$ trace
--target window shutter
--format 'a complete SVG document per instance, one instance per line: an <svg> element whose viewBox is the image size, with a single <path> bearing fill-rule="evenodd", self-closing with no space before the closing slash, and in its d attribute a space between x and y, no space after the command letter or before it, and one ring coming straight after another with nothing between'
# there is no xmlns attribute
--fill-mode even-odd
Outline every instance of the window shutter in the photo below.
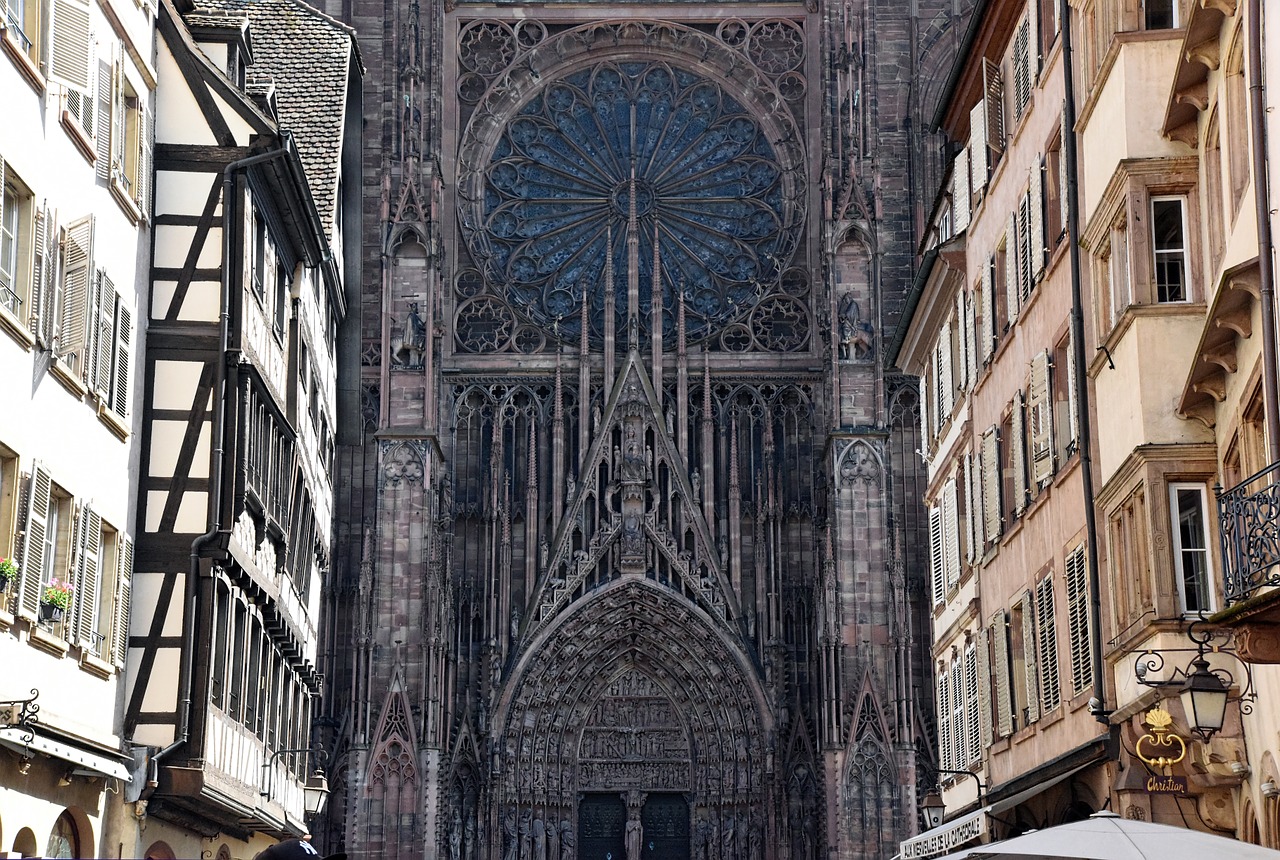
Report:
<svg viewBox="0 0 1280 860"><path fill-rule="evenodd" d="M1019 273L1019 282L1023 304L1028 300L1033 284L1034 256L1031 239L1030 193L1029 186L1019 203L1017 226L1018 230L1020 264Z"/></svg>
<svg viewBox="0 0 1280 860"><path fill-rule="evenodd" d="M952 327L950 321L942 327L937 348L937 370L939 394L939 406L940 416L943 421L950 416L953 408L955 396L955 386L953 370L952 343Z"/></svg>
<svg viewBox="0 0 1280 860"><path fill-rule="evenodd" d="M966 229L970 222L971 214L971 203L970 184L972 180L970 173L970 149L966 147L957 154L953 164L952 181L952 200L954 232L958 234Z"/></svg>
<svg viewBox="0 0 1280 860"><path fill-rule="evenodd" d="M980 287L980 319L979 338L981 349L981 359L984 365L992 356L995 335L993 319L994 315L994 304L991 299L992 295L992 274L993 264L989 261L982 268L982 273Z"/></svg>
<svg viewBox="0 0 1280 860"><path fill-rule="evenodd" d="M990 636L988 629L984 627L979 630L976 650L977 660L977 716L979 727L979 755L987 749L993 742L991 712L991 669L989 643Z"/></svg>
<svg viewBox="0 0 1280 860"><path fill-rule="evenodd" d="M964 459L964 464L966 527L966 536L967 540L966 557L971 564L975 563L981 556L980 513L977 506L977 498L974 469L973 456L971 452L966 452Z"/></svg>
<svg viewBox="0 0 1280 860"><path fill-rule="evenodd" d="M1025 671L1027 724L1035 722L1040 718L1039 666L1036 638L1037 625L1035 596L1031 590L1025 590L1022 604L1022 628L1023 666Z"/></svg>
<svg viewBox="0 0 1280 860"><path fill-rule="evenodd" d="M112 377L112 355L114 347L114 323L116 296L113 284L104 271L98 271L97 288L95 301L97 308L97 329L94 335L93 368L91 386L103 402L109 405Z"/></svg>
<svg viewBox="0 0 1280 860"><path fill-rule="evenodd" d="M970 204L971 208L976 207L987 184L989 171L989 157L987 139L987 122L985 101L980 101L970 112L970 136L969 143L971 186L971 195Z"/></svg>
<svg viewBox="0 0 1280 860"><path fill-rule="evenodd" d="M1014 72L1015 121L1022 117L1030 100L1032 74L1030 52L1030 25L1029 18L1024 18L1015 33L1013 58ZM1039 0L1031 0L1029 7Z"/></svg>
<svg viewBox="0 0 1280 860"><path fill-rule="evenodd" d="M1017 217L1016 212L1010 212L1006 222L1005 241L1005 285L1008 323L1011 327L1017 317L1019 308L1019 257L1021 249L1018 239Z"/></svg>
<svg viewBox="0 0 1280 860"><path fill-rule="evenodd" d="M1079 421L1077 393L1077 375L1074 335L1070 335L1067 345L1067 356L1068 414L1069 442L1068 453L1073 452L1078 444L1079 436Z"/></svg>
<svg viewBox="0 0 1280 860"><path fill-rule="evenodd" d="M132 312L124 298L116 296L114 377L112 383L110 406L120 417L127 417L129 413L129 400L132 323Z"/></svg>
<svg viewBox="0 0 1280 860"><path fill-rule="evenodd" d="M51 55L49 67L50 79L64 85L82 96L88 93L90 86L90 23L89 4L78 0L52 0L52 22Z"/></svg>
<svg viewBox="0 0 1280 860"><path fill-rule="evenodd" d="M1065 138L1072 130L1067 123L1066 104L1064 99L1061 126L1058 171L1060 223L1062 227L1062 235L1066 234L1068 227L1069 204L1067 195L1068 185L1068 166L1066 162L1066 155Z"/></svg>
<svg viewBox="0 0 1280 860"><path fill-rule="evenodd" d="M1027 507L1028 493L1025 448L1025 416L1023 394L1020 390L1015 393L1011 409L1010 458L1013 473L1014 493L1013 506L1015 514L1020 516Z"/></svg>
<svg viewBox="0 0 1280 860"><path fill-rule="evenodd" d="M1040 673L1041 703L1043 712L1047 712L1057 707L1061 700L1061 691L1056 632L1056 620L1052 576L1046 576L1037 585L1037 604L1038 638L1040 645Z"/></svg>
<svg viewBox="0 0 1280 860"><path fill-rule="evenodd" d="M976 328L975 295L968 291L965 295L965 327L968 344L967 357L968 366L967 373L970 390L977 383L977 355L979 350L978 335Z"/></svg>
<svg viewBox="0 0 1280 860"><path fill-rule="evenodd" d="M953 760L952 769L962 768L969 762L969 753L967 747L967 728L965 714L966 695L964 685L964 672L961 658L957 655L951 666L951 725Z"/></svg>
<svg viewBox="0 0 1280 860"><path fill-rule="evenodd" d="M57 260L56 255L49 255L49 234L52 230L56 238L56 227L52 222L52 212L47 209L47 203L35 212L34 223L34 247L33 274L26 322L34 334L40 335L40 315L48 277L51 272L56 275ZM3 180L3 164L0 162L0 184ZM0 214L2 214L2 195L0 195Z"/></svg>
<svg viewBox="0 0 1280 860"><path fill-rule="evenodd" d="M960 578L960 542L957 511L957 482L955 476L944 485L942 497L943 542L946 582L948 589L956 585Z"/></svg>
<svg viewBox="0 0 1280 860"><path fill-rule="evenodd" d="M984 98L982 102L986 129L985 142L993 154L1003 153L1005 143L1004 102L1003 80L998 65L988 59L983 58Z"/></svg>
<svg viewBox="0 0 1280 860"><path fill-rule="evenodd" d="M87 533L87 521L86 512L83 507L74 509L67 549L65 581L72 586L71 601L65 616L65 638L69 641L74 642L80 612L82 607L81 590L81 566L84 555L84 545Z"/></svg>
<svg viewBox="0 0 1280 860"><path fill-rule="evenodd" d="M929 508L929 522L931 553L931 573L933 605L941 604L945 596L945 578L943 536L943 518L941 508L935 505Z"/></svg>
<svg viewBox="0 0 1280 860"><path fill-rule="evenodd" d="M37 615L40 598L42 572L44 568L44 548L51 498L51 476L38 461L33 464L28 484L22 560L20 566L20 575L18 601L19 612L33 618Z"/></svg>
<svg viewBox="0 0 1280 860"><path fill-rule="evenodd" d="M1079 545L1066 558L1066 581L1073 694L1079 694L1092 685L1092 653L1090 648L1087 574L1084 545Z"/></svg>
<svg viewBox="0 0 1280 860"><path fill-rule="evenodd" d="M1001 533L1001 469L999 457L998 430L993 426L982 436L982 463L981 468L983 481L984 529L985 538L989 542L995 542Z"/></svg>
<svg viewBox="0 0 1280 860"><path fill-rule="evenodd" d="M938 670L938 705L939 751L941 764L944 769L954 769L952 764L951 705L951 693L950 674L946 665L940 662Z"/></svg>
<svg viewBox="0 0 1280 860"><path fill-rule="evenodd" d="M921 436L920 449L923 459L927 464L930 459L928 455L930 448L929 422L928 418L929 404L927 376L927 369L919 379L919 398L920 432Z"/></svg>
<svg viewBox="0 0 1280 860"><path fill-rule="evenodd" d="M94 638L96 626L101 571L97 570L101 536L101 516L86 502L80 518L83 524L80 545L81 551L78 575L76 625L76 635L82 647L96 652Z"/></svg>
<svg viewBox="0 0 1280 860"><path fill-rule="evenodd" d="M105 181L110 180L111 162L111 140L114 127L112 112L115 101L113 85L114 79L112 59L99 59L97 66L97 96L96 151L97 159L95 165L97 177Z"/></svg>
<svg viewBox="0 0 1280 860"><path fill-rule="evenodd" d="M1049 352L1045 350L1035 355L1032 360L1029 387L1032 460L1032 479L1037 486L1050 479L1054 468L1054 458L1049 380Z"/></svg>
<svg viewBox="0 0 1280 860"><path fill-rule="evenodd" d="M1031 83L1035 84L1038 80L1041 67L1041 44L1039 14L1039 5L1042 0L1030 0L1027 4L1027 11L1029 42L1029 53L1030 61L1029 68ZM1053 0L1056 4L1057 0Z"/></svg>
<svg viewBox="0 0 1280 860"><path fill-rule="evenodd" d="M150 220L153 182L153 168L152 159L154 148L154 116L152 107L148 104L146 108L138 113L141 125L138 137L138 187L136 197L140 210L145 218Z"/></svg>
<svg viewBox="0 0 1280 860"><path fill-rule="evenodd" d="M117 557L117 569L112 641L112 651L117 666L124 667L127 652L129 632L131 579L133 571L133 562L134 546L133 541L121 534L120 539L120 547Z"/></svg>
<svg viewBox="0 0 1280 860"><path fill-rule="evenodd" d="M980 758L983 749L981 731L981 718L979 706L979 689L976 650L972 643L966 647L964 654L965 702L964 708L966 727L966 753L962 767Z"/></svg>
<svg viewBox="0 0 1280 860"><path fill-rule="evenodd" d="M966 303L966 295L964 291L959 291L956 296L955 303L955 313L956 339L959 351L958 360L958 365L955 369L957 380L956 388L960 391L967 391L972 381L969 375L971 347L969 341L969 329L967 324Z"/></svg>
<svg viewBox="0 0 1280 860"><path fill-rule="evenodd" d="M1033 284L1043 277L1046 264L1047 243L1045 233L1045 220L1044 216L1045 194L1044 184L1045 164L1043 154L1031 169L1029 189L1029 213L1030 221L1028 243L1031 265L1031 280Z"/></svg>
<svg viewBox="0 0 1280 860"><path fill-rule="evenodd" d="M996 686L997 734L1002 737L1012 734L1013 728L1012 703L1010 682L1011 678L1009 654L1008 615L1006 610L1000 610L993 616L990 628Z"/></svg>
<svg viewBox="0 0 1280 860"><path fill-rule="evenodd" d="M57 353L72 369L82 376L86 374L87 363L86 359L91 319L88 314L93 275L93 248L94 222L91 216L72 223L67 228L63 247L60 330Z"/></svg>

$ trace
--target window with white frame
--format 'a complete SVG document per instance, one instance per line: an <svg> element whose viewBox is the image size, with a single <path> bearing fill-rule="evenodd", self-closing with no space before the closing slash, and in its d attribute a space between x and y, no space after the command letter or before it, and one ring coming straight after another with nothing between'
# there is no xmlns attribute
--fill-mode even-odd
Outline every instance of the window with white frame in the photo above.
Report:
<svg viewBox="0 0 1280 860"><path fill-rule="evenodd" d="M1148 30L1173 29L1180 26L1179 5L1178 0L1143 0L1144 28Z"/></svg>
<svg viewBox="0 0 1280 860"><path fill-rule="evenodd" d="M1181 197L1156 197L1151 200L1152 244L1154 256L1154 279L1157 302L1183 302L1189 299L1187 284L1187 230L1185 220L1185 199Z"/></svg>
<svg viewBox="0 0 1280 860"><path fill-rule="evenodd" d="M31 287L31 262L30 251L33 240L35 211L33 194L0 157L0 187L4 195L0 199L0 305L15 317L24 322L33 309L29 306Z"/></svg>
<svg viewBox="0 0 1280 860"><path fill-rule="evenodd" d="M1203 484L1170 484L1170 507L1172 519L1174 543L1174 564L1180 608L1183 613L1195 613L1213 610L1210 555L1209 551L1206 492Z"/></svg>

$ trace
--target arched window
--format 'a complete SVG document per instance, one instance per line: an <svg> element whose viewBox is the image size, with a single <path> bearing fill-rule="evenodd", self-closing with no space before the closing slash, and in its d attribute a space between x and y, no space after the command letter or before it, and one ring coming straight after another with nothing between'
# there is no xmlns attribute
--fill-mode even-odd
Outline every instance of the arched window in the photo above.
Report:
<svg viewBox="0 0 1280 860"><path fill-rule="evenodd" d="M44 855L45 858L81 858L80 839L76 824L70 812L64 811L57 819L51 831Z"/></svg>

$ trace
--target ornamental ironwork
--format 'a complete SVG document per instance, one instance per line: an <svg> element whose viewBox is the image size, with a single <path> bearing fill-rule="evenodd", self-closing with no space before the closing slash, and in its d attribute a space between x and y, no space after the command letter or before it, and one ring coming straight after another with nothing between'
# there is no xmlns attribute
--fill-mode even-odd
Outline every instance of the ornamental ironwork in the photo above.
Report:
<svg viewBox="0 0 1280 860"><path fill-rule="evenodd" d="M1262 587L1280 586L1280 482L1280 461L1218 495L1219 529L1223 561L1223 579L1226 602L1230 604L1247 599Z"/></svg>
<svg viewBox="0 0 1280 860"><path fill-rule="evenodd" d="M489 288L501 292L513 310L563 340L575 341L580 334L582 302L587 302L591 340L602 340L607 292L613 290L617 331L625 329L629 226L633 211L637 226L641 332L650 332L655 315L652 285L656 256L659 267L661 306L657 313L666 334L674 335L679 297L684 299L687 338L699 341L748 314L777 282L799 239L800 219L783 190L783 169L758 115L712 79L670 62L598 62L552 81L521 106L502 129L485 168L478 221L463 218L471 251ZM777 305L755 324L772 349L791 350L807 339L808 317Z"/></svg>

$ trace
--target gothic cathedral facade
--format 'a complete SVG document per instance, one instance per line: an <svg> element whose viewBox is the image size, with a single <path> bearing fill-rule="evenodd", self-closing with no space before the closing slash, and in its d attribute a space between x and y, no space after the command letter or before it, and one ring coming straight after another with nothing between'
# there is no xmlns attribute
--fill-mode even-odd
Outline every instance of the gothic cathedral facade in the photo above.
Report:
<svg viewBox="0 0 1280 860"><path fill-rule="evenodd" d="M448 0L337 0L328 9L357 27L366 64L363 232L363 298L359 313L359 374L344 389L350 413L336 455L337 543L325 612L325 725L337 750L326 840L355 857L496 860L889 858L917 827L918 795L932 774L932 679L924 588L928 558L916 383L883 364L912 286L915 234L933 202L945 157L926 128L962 34L966 0L818 0L770 3L457 3Z"/></svg>

